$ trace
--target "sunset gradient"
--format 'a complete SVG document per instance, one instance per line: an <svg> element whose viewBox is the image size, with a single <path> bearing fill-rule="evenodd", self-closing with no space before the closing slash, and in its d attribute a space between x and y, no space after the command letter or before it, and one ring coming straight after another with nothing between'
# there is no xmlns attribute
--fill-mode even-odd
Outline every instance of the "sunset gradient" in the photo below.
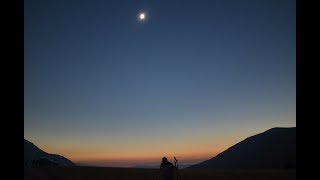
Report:
<svg viewBox="0 0 320 180"><path fill-rule="evenodd" d="M168 0L153 1L147 0L100 1L26 0L24 8L24 137L46 152L62 155L74 162L81 165L130 167L141 165L159 165L162 157L166 156L171 162L176 156L181 164L194 164L213 157L224 150L248 137L275 127L296 127L296 13L295 0L263 0L259 1L247 0L205 0L201 1L183 0L172 1ZM146 10L146 23L142 23L137 20L139 13Z"/></svg>

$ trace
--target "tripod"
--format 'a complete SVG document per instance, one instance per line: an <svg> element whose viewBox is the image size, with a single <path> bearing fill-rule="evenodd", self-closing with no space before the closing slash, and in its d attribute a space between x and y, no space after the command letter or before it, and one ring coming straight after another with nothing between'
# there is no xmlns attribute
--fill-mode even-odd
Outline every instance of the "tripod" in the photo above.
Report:
<svg viewBox="0 0 320 180"><path fill-rule="evenodd" d="M175 165L176 176L176 180L178 180L178 174L179 176L178 171L178 159L177 161L176 157L174 157L175 163L174 167Z"/></svg>

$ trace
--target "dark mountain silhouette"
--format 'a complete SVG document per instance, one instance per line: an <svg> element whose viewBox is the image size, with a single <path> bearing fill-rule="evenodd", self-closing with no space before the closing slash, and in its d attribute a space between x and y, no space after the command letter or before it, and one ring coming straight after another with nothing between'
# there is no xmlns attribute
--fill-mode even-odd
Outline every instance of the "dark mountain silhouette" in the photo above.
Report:
<svg viewBox="0 0 320 180"><path fill-rule="evenodd" d="M24 139L24 165L26 166L30 166L32 162L32 161L42 159L48 159L53 161L57 163L61 166L75 166L75 164L73 162L66 158L62 156L54 154L49 154L40 149L32 143L29 141Z"/></svg>
<svg viewBox="0 0 320 180"><path fill-rule="evenodd" d="M191 166L185 169L295 169L296 165L296 126L291 128L273 128L264 132L250 137L236 144L223 152L212 158L208 160L195 165Z"/></svg>

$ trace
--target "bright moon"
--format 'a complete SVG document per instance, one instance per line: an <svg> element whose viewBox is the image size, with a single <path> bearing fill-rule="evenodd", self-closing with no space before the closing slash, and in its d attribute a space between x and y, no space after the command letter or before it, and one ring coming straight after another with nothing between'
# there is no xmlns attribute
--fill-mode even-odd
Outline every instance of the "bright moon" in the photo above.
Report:
<svg viewBox="0 0 320 180"><path fill-rule="evenodd" d="M145 19L145 14L143 13L141 13L139 17L140 17L140 21L141 20Z"/></svg>

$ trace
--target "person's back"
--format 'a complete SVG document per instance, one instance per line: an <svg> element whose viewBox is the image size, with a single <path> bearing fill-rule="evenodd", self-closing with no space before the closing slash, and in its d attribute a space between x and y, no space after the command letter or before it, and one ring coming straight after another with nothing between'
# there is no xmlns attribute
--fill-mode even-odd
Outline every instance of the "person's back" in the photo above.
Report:
<svg viewBox="0 0 320 180"><path fill-rule="evenodd" d="M160 171L161 175L164 180L173 180L174 168L173 164L171 162L167 161L167 159L165 156L163 159L162 157L162 162L160 167Z"/></svg>

